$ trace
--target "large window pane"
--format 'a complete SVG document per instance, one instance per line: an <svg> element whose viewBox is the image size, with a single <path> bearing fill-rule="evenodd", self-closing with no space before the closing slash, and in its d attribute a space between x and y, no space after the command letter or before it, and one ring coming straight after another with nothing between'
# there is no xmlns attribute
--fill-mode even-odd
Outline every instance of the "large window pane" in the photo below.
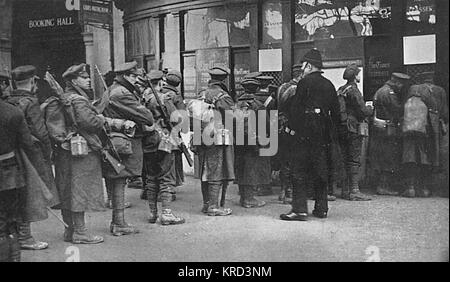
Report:
<svg viewBox="0 0 450 282"><path fill-rule="evenodd" d="M368 36L385 33L389 30L391 14L391 0L351 0L347 1L341 0L298 0L294 19L295 21L295 37L296 41L302 41L352 36Z"/></svg>
<svg viewBox="0 0 450 282"><path fill-rule="evenodd" d="M245 5L223 6L188 11L185 15L185 50L193 50L198 49L224 47L249 44L250 13Z"/></svg>
<svg viewBox="0 0 450 282"><path fill-rule="evenodd" d="M185 55L184 60L183 80L184 82L184 95L185 99L191 99L196 97L196 78L197 80L196 71L196 59L195 54Z"/></svg>
<svg viewBox="0 0 450 282"><path fill-rule="evenodd" d="M406 13L407 25L407 33L411 35L427 33L431 33L435 32L436 18L436 5L435 0L408 0L407 3Z"/></svg>
<svg viewBox="0 0 450 282"><path fill-rule="evenodd" d="M127 56L128 58L136 56L145 55L154 55L156 52L156 42L158 42L158 33L159 23L158 19L150 18L139 20L140 21L131 22L125 27L126 39L126 44Z"/></svg>
<svg viewBox="0 0 450 282"><path fill-rule="evenodd" d="M263 30L263 44L277 43L282 41L282 15L281 4L280 0L267 0L263 2L262 12Z"/></svg>
<svg viewBox="0 0 450 282"><path fill-rule="evenodd" d="M242 79L243 81L244 76L250 73L250 52L247 50L243 51L235 51L234 54L234 72L235 88L237 97L239 97L243 92L244 91L241 85Z"/></svg>

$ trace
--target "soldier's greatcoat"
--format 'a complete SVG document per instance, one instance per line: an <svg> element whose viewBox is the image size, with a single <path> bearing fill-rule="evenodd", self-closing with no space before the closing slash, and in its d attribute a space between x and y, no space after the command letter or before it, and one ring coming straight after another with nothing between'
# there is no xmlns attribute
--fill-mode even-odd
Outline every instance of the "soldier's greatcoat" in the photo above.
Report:
<svg viewBox="0 0 450 282"><path fill-rule="evenodd" d="M60 147L55 151L55 161L56 183L60 194L61 208L67 210L74 212L87 212L104 211L103 184L102 179L101 143L99 137L103 129L105 120L97 115L96 109L92 106L86 94L69 86L65 91L62 98L71 101L76 125L76 132L83 136L88 141L89 151L88 155L84 156L72 156L71 152ZM65 122L70 125L70 120Z"/></svg>
<svg viewBox="0 0 450 282"><path fill-rule="evenodd" d="M108 95L109 101L103 113L106 117L134 121L137 125L136 133L133 139L131 138L133 154L125 156L122 156L122 164L127 168L118 175L112 169L108 167L104 169L104 174L105 178L113 179L128 178L139 176L142 174L143 160L143 152L142 143L143 133L142 129L144 125L149 126L153 126L153 117L151 111L141 104L141 99L133 86L123 78L120 77L115 80L114 84L110 87Z"/></svg>

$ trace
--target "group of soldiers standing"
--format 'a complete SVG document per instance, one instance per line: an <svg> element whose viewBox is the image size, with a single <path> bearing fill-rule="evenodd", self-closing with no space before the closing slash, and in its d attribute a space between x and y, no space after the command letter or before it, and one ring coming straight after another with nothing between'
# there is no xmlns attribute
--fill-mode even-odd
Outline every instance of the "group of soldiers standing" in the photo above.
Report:
<svg viewBox="0 0 450 282"><path fill-rule="evenodd" d="M292 209L279 217L288 221L304 221L308 219L307 201L311 192L315 202L312 214L319 218L327 218L330 188L335 180L332 176L337 164L334 152L338 144L346 174L341 198L353 201L368 201L372 199L359 190L362 140L369 133L368 122L372 117L370 163L378 176L377 193L394 196L392 177L402 169L408 181L403 196L430 196L426 181L430 177L432 168L439 165L439 145L448 123L448 109L445 92L426 77L423 84L410 87L408 75L397 73L375 94L373 105L367 104L358 88L361 70L355 65L348 65L342 77L348 82L338 89L323 75L322 56L318 50L312 48L292 70L293 79L276 89L269 84L273 78L257 73L250 73L240 82L245 92L234 100L225 82L230 73L227 68L215 67L210 70L211 79L206 90L200 92L197 100L220 114L221 119L212 118L212 135L220 136L222 141L211 144L191 144L190 148L198 158L198 173L203 201L201 212L209 216L229 216L233 210L224 206L228 183L234 181L239 185L240 205L245 208L263 207L266 203L254 196L270 193L272 169L280 171L281 192L279 201L292 204ZM182 80L181 72L152 70L148 75L134 62L130 62L116 67L114 80L99 100L93 102L90 77L85 64L71 66L62 76L67 86L63 90L51 76L45 77L54 93L43 103L39 104L36 70L34 66L21 66L12 71L13 87L3 87L0 104L0 261L20 261L20 249L38 250L48 248L48 243L35 241L29 223L46 219L49 211L60 209L65 228L63 240L76 244L99 244L105 238L89 233L85 223L85 212L105 211L106 206L112 209L110 232L115 236L136 234L140 231L125 220L125 209L130 206L125 200L125 190L132 179L142 177L143 198L149 201L149 224L159 222L163 225L183 224L186 220L173 212L171 203L175 198L175 187L182 185L182 132L175 130L185 117L173 118L178 111L190 110L178 88ZM278 110L277 122L279 141L278 154L273 158L260 155L261 144L258 138L268 132L256 132L256 136L246 135L246 141L256 137L256 143L235 144L234 134L224 128L226 112L235 109L246 111L263 111ZM428 135L418 136L400 134L405 104L411 96L419 96L436 118L430 119ZM108 201L104 201L103 182L106 186Z"/></svg>

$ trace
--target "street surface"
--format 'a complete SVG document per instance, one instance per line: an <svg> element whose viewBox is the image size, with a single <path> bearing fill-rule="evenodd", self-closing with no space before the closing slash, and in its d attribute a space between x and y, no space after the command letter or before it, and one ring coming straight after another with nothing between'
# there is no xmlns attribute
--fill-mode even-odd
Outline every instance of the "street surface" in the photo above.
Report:
<svg viewBox="0 0 450 282"><path fill-rule="evenodd" d="M134 206L126 211L127 221L140 227L141 233L133 236L114 237L109 234L110 211L87 215L87 226L93 233L105 236L105 243L98 245L77 245L75 249L62 240L63 225L52 216L46 221L32 224L35 238L51 243L49 249L42 251L22 251L22 261L33 262L77 260L84 262L111 262L116 261L135 262L230 261L241 262L262 261L266 262L339 261L449 261L449 198L411 199L373 195L374 199L370 202L350 202L339 199L330 203L329 218L324 220L311 217L309 222L286 222L279 220L279 215L289 210L290 206L278 203L278 195L260 197L268 202L267 206L257 209L245 209L238 206L239 198L236 185L230 186L227 198L227 206L233 209L233 215L228 217L209 217L200 213L202 203L199 180L187 177L185 186L177 190L177 201L172 204L176 214L186 218L186 224L174 226L164 226L147 223L148 208L146 202L139 199L140 190L127 189L127 198ZM309 205L310 213L314 203L310 200Z"/></svg>

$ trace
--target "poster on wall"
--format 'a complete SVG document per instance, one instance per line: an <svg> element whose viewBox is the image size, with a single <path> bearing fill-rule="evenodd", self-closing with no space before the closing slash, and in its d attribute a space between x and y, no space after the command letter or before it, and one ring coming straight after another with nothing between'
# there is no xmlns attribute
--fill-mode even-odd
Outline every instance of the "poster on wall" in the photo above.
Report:
<svg viewBox="0 0 450 282"><path fill-rule="evenodd" d="M196 58L197 86L196 84L197 93L207 88L210 79L209 70L214 67L225 67L230 69L230 48L213 48L211 49L201 49L196 51ZM230 88L230 82L228 78L226 81L229 90Z"/></svg>
<svg viewBox="0 0 450 282"><path fill-rule="evenodd" d="M406 37L403 38L404 44L404 64L407 65L430 64L436 63L436 35L431 35L416 36Z"/></svg>

